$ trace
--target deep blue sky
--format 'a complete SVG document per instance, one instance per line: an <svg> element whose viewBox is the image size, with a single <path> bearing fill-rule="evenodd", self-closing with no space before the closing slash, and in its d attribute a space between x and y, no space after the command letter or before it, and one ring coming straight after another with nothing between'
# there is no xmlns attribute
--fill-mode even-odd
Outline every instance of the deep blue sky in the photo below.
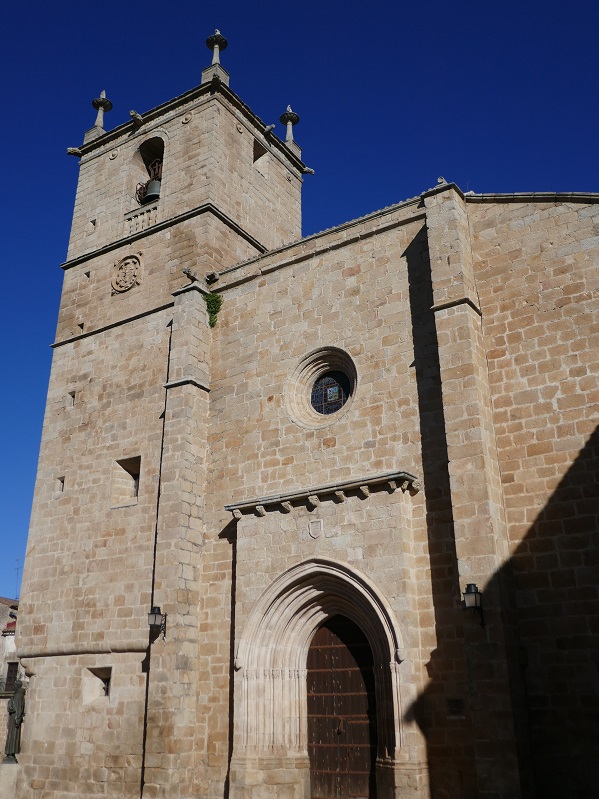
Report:
<svg viewBox="0 0 599 799"><path fill-rule="evenodd" d="M2 103L4 305L5 323L1 349L3 431L0 463L1 521L0 596L15 596L17 558L23 561L58 305L78 169L77 159L65 156L65 147L78 145L96 117L90 103L104 88L115 107L106 118L107 129L126 121L130 108L143 112L195 86L211 57L203 41L218 26L230 42L221 62L231 74L231 86L266 123L276 122L288 103L302 116L295 132L306 163L317 172L304 183L304 234L312 233L418 194L435 184L439 175L477 192L599 191L597 147L599 66L597 56L599 5L595 0L574 0L568 4L554 0L463 0L459 3L343 0L198 2L143 0L105 0L101 3L23 1L2 6Z"/></svg>

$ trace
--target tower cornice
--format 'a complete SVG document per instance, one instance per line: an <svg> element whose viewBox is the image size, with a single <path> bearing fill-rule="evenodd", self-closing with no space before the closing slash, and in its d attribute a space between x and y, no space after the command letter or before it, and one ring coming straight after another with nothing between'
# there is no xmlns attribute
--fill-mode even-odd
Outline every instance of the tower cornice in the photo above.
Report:
<svg viewBox="0 0 599 799"><path fill-rule="evenodd" d="M204 83L142 114L145 128L148 124L157 121L166 115L205 96L218 94L244 116L249 123L260 133L268 137L268 141L290 164L302 174L308 171L307 165L287 145L272 132L272 127L267 125L243 102L239 96L220 80L213 80L208 83ZM115 142L126 133L140 129L130 120L97 138L81 145L79 149L82 157L87 156L102 148Z"/></svg>

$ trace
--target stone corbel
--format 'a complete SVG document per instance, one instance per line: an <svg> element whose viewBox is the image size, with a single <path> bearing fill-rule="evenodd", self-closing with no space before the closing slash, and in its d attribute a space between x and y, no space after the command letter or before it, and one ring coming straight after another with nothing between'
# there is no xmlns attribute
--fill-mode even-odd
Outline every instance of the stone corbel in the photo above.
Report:
<svg viewBox="0 0 599 799"><path fill-rule="evenodd" d="M231 512L236 521L242 518L243 512L253 512L260 517L265 516L268 508L289 514L293 509L293 503L305 502L310 508L317 508L323 500L329 499L341 504L347 500L349 492L358 492L365 499L372 496L372 487L377 486L386 487L391 494L399 487L404 494L407 490L413 497L421 488L421 484L414 475L403 471L374 475L306 489L301 489L287 493L236 502L225 506L225 510Z"/></svg>

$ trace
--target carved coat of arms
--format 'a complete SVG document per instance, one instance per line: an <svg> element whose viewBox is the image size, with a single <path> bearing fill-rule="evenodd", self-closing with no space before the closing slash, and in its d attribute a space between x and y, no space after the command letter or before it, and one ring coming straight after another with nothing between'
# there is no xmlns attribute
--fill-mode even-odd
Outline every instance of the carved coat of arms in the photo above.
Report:
<svg viewBox="0 0 599 799"><path fill-rule="evenodd" d="M141 282L141 263L139 258L134 255L130 255L115 264L113 277L111 282L112 288L112 293L121 293L127 291Z"/></svg>

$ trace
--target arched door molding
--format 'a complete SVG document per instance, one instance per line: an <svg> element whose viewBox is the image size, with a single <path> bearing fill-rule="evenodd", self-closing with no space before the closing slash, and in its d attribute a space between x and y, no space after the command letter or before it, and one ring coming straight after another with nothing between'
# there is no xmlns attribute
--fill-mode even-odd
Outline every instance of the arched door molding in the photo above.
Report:
<svg viewBox="0 0 599 799"><path fill-rule="evenodd" d="M307 755L306 674L307 651L314 633L325 620L335 615L346 616L362 629L372 649L375 667L375 684L378 713L378 758L393 761L400 743L401 721L399 670L402 649L398 627L389 604L369 579L346 564L326 559L314 558L296 565L279 576L264 592L251 611L238 644L235 664L237 672L237 701L241 706L241 712L236 714L236 747L238 754Z"/></svg>

